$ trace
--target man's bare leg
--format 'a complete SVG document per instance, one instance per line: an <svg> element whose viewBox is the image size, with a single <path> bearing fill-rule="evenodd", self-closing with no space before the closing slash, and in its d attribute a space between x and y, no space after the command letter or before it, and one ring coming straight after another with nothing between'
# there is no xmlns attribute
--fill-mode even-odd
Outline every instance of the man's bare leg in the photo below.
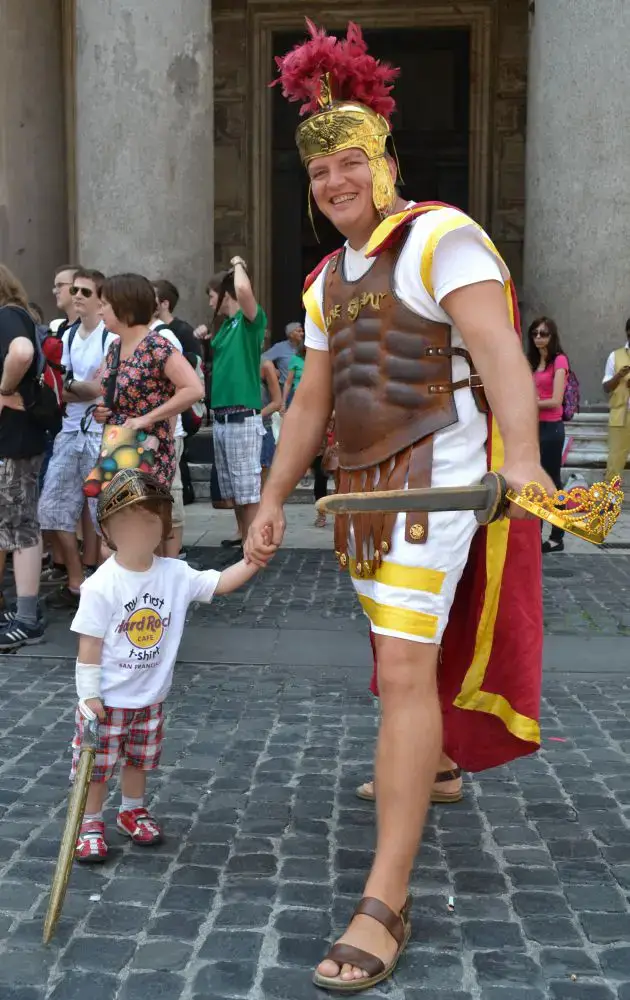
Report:
<svg viewBox="0 0 630 1000"><path fill-rule="evenodd" d="M68 575L68 581L67 585L69 589L75 592L79 590L84 578L84 572L76 534L72 532L62 531L56 533L63 555L63 561L66 567Z"/></svg>
<svg viewBox="0 0 630 1000"><path fill-rule="evenodd" d="M439 762L442 735L441 716L436 679L438 646L375 634L379 670L378 678L381 707L381 718L375 762L375 779L379 792L377 802L377 849L364 895L378 898L398 914L405 903L410 875L424 824L432 787ZM387 930L372 918L361 915L354 919L341 940L375 955L388 965L396 953L397 945ZM345 966L340 970L336 963L324 960L317 969L322 976L347 980L364 978L367 974L362 969Z"/></svg>
<svg viewBox="0 0 630 1000"><path fill-rule="evenodd" d="M83 546L83 563L84 567L98 567L100 544L99 537L94 527L88 504L85 503L82 513L81 524L82 522Z"/></svg>
<svg viewBox="0 0 630 1000"><path fill-rule="evenodd" d="M246 539L250 527L258 511L259 505L258 503L243 505L235 505L235 514L241 534L241 539Z"/></svg>

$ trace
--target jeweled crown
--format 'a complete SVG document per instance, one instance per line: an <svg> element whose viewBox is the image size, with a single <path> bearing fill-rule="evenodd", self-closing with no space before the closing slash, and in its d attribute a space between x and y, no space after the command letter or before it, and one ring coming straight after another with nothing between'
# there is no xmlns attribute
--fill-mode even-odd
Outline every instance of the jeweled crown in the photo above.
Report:
<svg viewBox="0 0 630 1000"><path fill-rule="evenodd" d="M569 490L559 489L550 497L539 483L534 482L526 484L518 495L509 489L506 497L519 506L554 525L585 540L597 544L603 543L615 524L621 511L624 497L621 487L621 478L615 477L610 483L598 482L588 488L576 486Z"/></svg>

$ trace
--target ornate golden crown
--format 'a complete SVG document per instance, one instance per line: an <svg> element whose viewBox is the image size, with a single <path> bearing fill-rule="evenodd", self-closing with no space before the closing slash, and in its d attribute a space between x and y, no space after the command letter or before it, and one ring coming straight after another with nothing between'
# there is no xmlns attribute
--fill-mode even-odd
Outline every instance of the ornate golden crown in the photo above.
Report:
<svg viewBox="0 0 630 1000"><path fill-rule="evenodd" d="M507 490L507 499L540 518L583 539L596 544L601 544L613 528L621 511L624 495L621 489L621 478L615 477L610 483L598 482L589 488L575 487L569 490L559 489L550 497L539 483L534 482L526 484L518 494L511 490Z"/></svg>

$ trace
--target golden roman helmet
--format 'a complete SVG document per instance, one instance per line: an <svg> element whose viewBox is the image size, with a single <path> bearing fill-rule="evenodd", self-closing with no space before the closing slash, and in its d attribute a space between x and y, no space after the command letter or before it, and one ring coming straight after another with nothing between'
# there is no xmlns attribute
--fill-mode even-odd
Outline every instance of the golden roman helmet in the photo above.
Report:
<svg viewBox="0 0 630 1000"><path fill-rule="evenodd" d="M306 19L311 38L276 60L281 75L273 83L282 85L284 96L293 101L302 100L301 114L308 115L296 129L296 142L301 159L306 167L315 159L353 148L361 149L368 158L373 184L373 198L376 209L383 216L389 214L396 199L396 192L386 156L386 143L391 134L389 119L396 106L389 92L399 71L369 56L359 26L349 22L346 39L338 40Z"/></svg>
<svg viewBox="0 0 630 1000"><path fill-rule="evenodd" d="M145 500L160 500L174 503L172 494L151 475L136 469L125 469L116 473L112 479L102 490L98 498L97 511L97 519L100 526L115 512L135 503Z"/></svg>

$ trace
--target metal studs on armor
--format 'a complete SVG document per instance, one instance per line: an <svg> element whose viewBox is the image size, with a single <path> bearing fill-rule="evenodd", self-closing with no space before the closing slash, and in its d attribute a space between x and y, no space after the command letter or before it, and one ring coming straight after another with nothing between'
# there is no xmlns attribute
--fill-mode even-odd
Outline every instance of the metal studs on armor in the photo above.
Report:
<svg viewBox="0 0 630 1000"><path fill-rule="evenodd" d="M357 576L361 576L363 572L363 567L362 563L358 562L357 561L356 568L356 572Z"/></svg>
<svg viewBox="0 0 630 1000"><path fill-rule="evenodd" d="M389 544L385 541L384 540L381 544L381 552L383 555L387 555L389 551Z"/></svg>
<svg viewBox="0 0 630 1000"><path fill-rule="evenodd" d="M424 537L425 531L424 527L420 524L416 523L410 526L409 532L411 539L415 541L419 541Z"/></svg>

